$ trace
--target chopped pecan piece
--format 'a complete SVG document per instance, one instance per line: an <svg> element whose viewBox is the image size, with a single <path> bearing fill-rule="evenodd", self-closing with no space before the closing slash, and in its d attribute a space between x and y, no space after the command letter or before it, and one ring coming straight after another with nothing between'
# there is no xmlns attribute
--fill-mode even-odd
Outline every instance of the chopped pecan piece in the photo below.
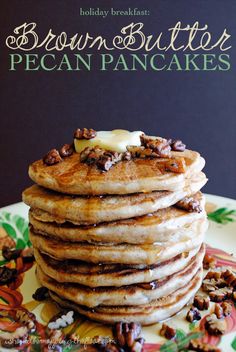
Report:
<svg viewBox="0 0 236 352"><path fill-rule="evenodd" d="M95 165L100 169L104 171L108 171L112 166L113 165L121 160L122 160L122 153L120 153L113 151L107 151L102 149L97 146L93 148L88 147L83 150L80 155L80 161L84 163L86 163L90 165Z"/></svg>
<svg viewBox="0 0 236 352"><path fill-rule="evenodd" d="M179 151L182 152L186 149L186 145L180 140L174 140L170 139L169 141L168 139L168 142L171 148L171 150L175 151Z"/></svg>
<svg viewBox="0 0 236 352"><path fill-rule="evenodd" d="M210 300L214 302L221 302L226 299L231 297L233 291L232 289L227 287L223 287L223 288L218 289L209 293Z"/></svg>
<svg viewBox="0 0 236 352"><path fill-rule="evenodd" d="M174 338L176 334L176 330L173 328L164 323L163 323L160 331L160 335L163 336L167 339L172 339Z"/></svg>
<svg viewBox="0 0 236 352"><path fill-rule="evenodd" d="M223 310L223 314L225 317L231 315L232 311L232 306L230 302L223 302L221 305L221 306Z"/></svg>
<svg viewBox="0 0 236 352"><path fill-rule="evenodd" d="M39 301L43 301L47 299L49 296L49 292L48 288L44 287L43 285L42 287L38 288L32 296L35 300Z"/></svg>
<svg viewBox="0 0 236 352"><path fill-rule="evenodd" d="M59 150L53 149L51 150L47 153L43 159L43 162L47 165L49 166L52 165L56 164L62 161L62 159L58 151Z"/></svg>
<svg viewBox="0 0 236 352"><path fill-rule="evenodd" d="M131 153L128 151L126 152L124 152L122 156L122 160L130 161L132 157Z"/></svg>
<svg viewBox="0 0 236 352"><path fill-rule="evenodd" d="M127 149L130 153L133 159L134 158L139 158L143 159L148 158L157 158L161 157L155 152L151 149L150 148L146 148L143 146L138 147L136 146L128 146Z"/></svg>
<svg viewBox="0 0 236 352"><path fill-rule="evenodd" d="M220 279L222 277L222 273L219 271L210 271L206 274L205 279L215 279L216 281Z"/></svg>
<svg viewBox="0 0 236 352"><path fill-rule="evenodd" d="M202 283L202 287L203 291L207 292L208 293L212 291L214 291L219 288L217 286L217 281L214 279L204 279Z"/></svg>
<svg viewBox="0 0 236 352"><path fill-rule="evenodd" d="M220 319L224 317L223 310L223 309L220 304L216 303L215 302L214 312L218 319Z"/></svg>
<svg viewBox="0 0 236 352"><path fill-rule="evenodd" d="M67 157L73 154L74 150L74 148L72 144L65 144L64 147L63 145L59 151L60 156L63 158L63 157Z"/></svg>
<svg viewBox="0 0 236 352"><path fill-rule="evenodd" d="M199 296L201 295L196 295L194 298L194 300L193 305L200 310L205 310L209 308L210 301L209 297Z"/></svg>
<svg viewBox="0 0 236 352"><path fill-rule="evenodd" d="M96 137L97 133L95 130L91 129L89 129L85 128L81 129L78 128L74 133L74 138L77 139L84 139L88 140Z"/></svg>
<svg viewBox="0 0 236 352"><path fill-rule="evenodd" d="M234 302L236 302L236 291L233 292L231 297Z"/></svg>
<svg viewBox="0 0 236 352"><path fill-rule="evenodd" d="M204 269L208 270L211 269L215 268L216 264L216 262L215 258L207 254L205 254L203 262L203 265Z"/></svg>
<svg viewBox="0 0 236 352"><path fill-rule="evenodd" d="M201 319L201 315L198 309L193 307L187 312L187 313L186 317L187 321L192 322L196 320L200 320Z"/></svg>
<svg viewBox="0 0 236 352"><path fill-rule="evenodd" d="M166 157L170 157L171 148L167 140L163 138L157 138L153 139L145 135L140 135L141 145L148 149L152 149L151 150L159 155L159 157L166 158Z"/></svg>
<svg viewBox="0 0 236 352"><path fill-rule="evenodd" d="M181 200L176 203L175 206L178 208L185 210L189 212L196 212L200 213L202 210L201 205L200 207L200 202L193 196L189 197L185 197Z"/></svg>
<svg viewBox="0 0 236 352"><path fill-rule="evenodd" d="M21 255L22 249L18 249L12 248L5 246L3 246L2 250L2 254L5 259L9 261L13 259L16 259Z"/></svg>
<svg viewBox="0 0 236 352"><path fill-rule="evenodd" d="M17 274L17 270L16 269L12 269L5 266L1 266L0 269L0 285L3 285L8 284L12 282L16 279Z"/></svg>
<svg viewBox="0 0 236 352"><path fill-rule="evenodd" d="M226 323L224 319L217 319L217 317L214 313L206 317L205 327L209 334L217 336L222 335L225 333L226 329Z"/></svg>
<svg viewBox="0 0 236 352"><path fill-rule="evenodd" d="M192 351L203 352L221 352L221 350L215 346L201 342L202 341L192 340L191 340L188 348Z"/></svg>
<svg viewBox="0 0 236 352"><path fill-rule="evenodd" d="M165 161L164 163L164 167L166 171L168 171L176 173L184 173L185 171L186 164L185 163L185 159L181 157L176 157L178 158L173 158Z"/></svg>
<svg viewBox="0 0 236 352"><path fill-rule="evenodd" d="M222 273L222 275L228 286L230 286L234 288L236 288L236 277L235 273L230 270L227 269L227 270Z"/></svg>
<svg viewBox="0 0 236 352"><path fill-rule="evenodd" d="M141 325L136 323L126 323L120 322L115 324L113 332L114 336L117 341L119 346L123 347L126 346L130 348L133 346L141 333Z"/></svg>

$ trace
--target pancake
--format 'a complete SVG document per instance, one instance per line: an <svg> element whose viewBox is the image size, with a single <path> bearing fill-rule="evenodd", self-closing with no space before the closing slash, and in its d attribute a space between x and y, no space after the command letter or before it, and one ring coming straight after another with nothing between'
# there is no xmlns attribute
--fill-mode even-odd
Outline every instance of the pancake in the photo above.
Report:
<svg viewBox="0 0 236 352"><path fill-rule="evenodd" d="M122 161L113 166L108 172L103 172L96 167L80 162L80 154L74 153L70 156L64 159L63 162L49 166L45 165L42 159L37 161L30 165L29 170L29 176L34 182L46 188L67 194L88 195L115 194L127 194L141 192L151 192L155 190L161 190L176 191L182 189L186 178L188 178L194 173L201 171L205 164L204 159L200 157L199 153L188 150L182 152L171 152L171 157L184 157L186 164L186 173L180 174L164 171L159 162L166 159L161 158L151 159L133 159L129 161Z"/></svg>
<svg viewBox="0 0 236 352"><path fill-rule="evenodd" d="M37 275L40 282L45 287L63 297L72 301L77 304L84 305L88 307L95 307L101 305L115 305L119 306L126 305L137 305L150 303L153 300L170 294L180 288L185 286L193 277L202 265L202 262L204 254L204 250L202 249L183 270L163 278L163 279L152 281L148 283L133 284L128 286L114 287L100 287L92 288L82 285L70 283L59 283L45 274L39 264L37 267Z"/></svg>
<svg viewBox="0 0 236 352"><path fill-rule="evenodd" d="M35 247L34 251L35 259L44 272L44 273L59 282L72 282L91 287L102 286L109 286L118 287L138 283L144 283L164 278L165 277L183 269L199 251L199 247L189 252L184 252L166 261L148 266L142 265L106 264L95 264L72 260L66 260L60 261L40 252Z"/></svg>
<svg viewBox="0 0 236 352"><path fill-rule="evenodd" d="M35 233L30 226L30 239L34 247L43 252L53 257L61 260L68 259L74 259L92 262L93 263L144 264L148 265L163 261L175 256L183 252L191 250L197 247L202 243L207 225L207 220L199 220L196 230L189 233L190 237L187 237L179 242L173 243L173 242L161 244L157 243L145 245L119 244L114 246L114 243L104 244L76 242L60 241Z"/></svg>
<svg viewBox="0 0 236 352"><path fill-rule="evenodd" d="M206 217L205 212L188 212L173 206L163 209L161 209L154 213L130 219L103 223L90 225L90 226L76 225L72 223L63 221L63 220L38 209L30 209L29 216L29 222L37 232L60 239L68 241L106 242L121 243L131 243L135 244L142 243L146 244L156 242L178 241L181 237L186 236L186 231L189 231L196 220ZM195 196L200 202L202 210L204 208L204 197L200 192Z"/></svg>
<svg viewBox="0 0 236 352"><path fill-rule="evenodd" d="M64 299L50 290L50 295L54 301L58 303L61 307L70 308L89 318L100 322L113 324L116 322L132 322L139 323L143 325L148 325L165 320L177 313L189 302L199 289L201 285L203 273L202 274L202 269L199 269L195 276L186 286L179 289L170 295L160 298L149 303L149 304L133 306L100 306L90 309L84 306L76 304L71 301Z"/></svg>
<svg viewBox="0 0 236 352"><path fill-rule="evenodd" d="M193 194L199 191L206 181L205 175L200 173L195 181L191 180L191 182L186 189L175 192L162 191L158 191L150 193L141 193L129 195L124 195L92 197L86 197L65 195L48 190L38 186L34 185L27 189L23 193L23 201L32 208L38 208L64 220L65 221L73 222L74 221L81 224L92 224L130 218L145 215L170 206L174 204L189 194Z"/></svg>

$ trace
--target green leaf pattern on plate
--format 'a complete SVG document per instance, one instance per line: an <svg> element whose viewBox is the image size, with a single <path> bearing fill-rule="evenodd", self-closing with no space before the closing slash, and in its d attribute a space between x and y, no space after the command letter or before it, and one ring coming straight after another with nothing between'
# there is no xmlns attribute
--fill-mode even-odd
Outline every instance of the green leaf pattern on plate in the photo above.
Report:
<svg viewBox="0 0 236 352"><path fill-rule="evenodd" d="M231 346L235 352L236 350L236 336L235 336L231 344Z"/></svg>
<svg viewBox="0 0 236 352"><path fill-rule="evenodd" d="M31 246L31 244L29 240L28 223L24 218L18 215L13 215L9 213L5 212L1 212L0 215L0 227L1 227L6 231L9 236L15 240L16 244L16 248L23 249L27 247Z"/></svg>
<svg viewBox="0 0 236 352"><path fill-rule="evenodd" d="M236 221L236 210L229 210L229 209L225 207L215 210L214 212L208 213L208 219L221 224L226 224L230 222Z"/></svg>

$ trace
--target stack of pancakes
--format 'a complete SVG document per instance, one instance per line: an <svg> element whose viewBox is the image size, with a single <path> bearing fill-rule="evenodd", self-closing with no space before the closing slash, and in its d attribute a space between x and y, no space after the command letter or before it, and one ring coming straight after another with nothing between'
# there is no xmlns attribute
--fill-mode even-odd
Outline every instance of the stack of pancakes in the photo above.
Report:
<svg viewBox="0 0 236 352"><path fill-rule="evenodd" d="M203 240L207 225L203 196L200 190L206 182L206 177L201 171L205 163L203 158L196 152L186 150L182 152L171 152L172 158L184 157L186 165L185 173L177 173L166 171L160 166L160 159L134 159L120 161L105 172L80 161L79 154L75 152L59 163L49 166L41 160L37 161L30 166L29 175L37 183L23 192L23 201L29 205L30 237L34 248L37 265L37 275L41 284L49 289L51 297L62 306L71 308L91 319L108 323L120 321L148 324L163 320L180 311L194 295L201 285L204 250ZM201 207L201 211L187 211L174 205L186 196L192 196Z"/></svg>

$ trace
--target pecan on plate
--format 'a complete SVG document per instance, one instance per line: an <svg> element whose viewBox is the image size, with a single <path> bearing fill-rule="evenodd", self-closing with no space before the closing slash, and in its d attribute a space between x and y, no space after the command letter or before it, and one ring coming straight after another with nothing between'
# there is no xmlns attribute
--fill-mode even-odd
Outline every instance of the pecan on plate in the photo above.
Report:
<svg viewBox="0 0 236 352"><path fill-rule="evenodd" d="M176 330L168 325L164 323L163 323L160 331L160 335L165 337L167 339L172 339L174 338L176 334Z"/></svg>
<svg viewBox="0 0 236 352"><path fill-rule="evenodd" d="M209 296L211 301L216 302L221 302L226 299L229 298L231 298L233 290L231 289L233 288L226 287L222 287L224 288L220 288L214 291L209 292Z"/></svg>
<svg viewBox="0 0 236 352"><path fill-rule="evenodd" d="M52 149L44 156L43 161L46 165L50 166L58 163L62 161L62 159L60 155L58 150L54 149Z"/></svg>
<svg viewBox="0 0 236 352"><path fill-rule="evenodd" d="M236 277L235 273L228 269L222 272L222 276L226 282L228 286L230 286L234 288L236 288Z"/></svg>
<svg viewBox="0 0 236 352"><path fill-rule="evenodd" d="M187 312L186 319L187 321L192 322L198 320L202 319L201 318L201 315L198 309L193 307Z"/></svg>
<svg viewBox="0 0 236 352"><path fill-rule="evenodd" d="M196 295L194 298L194 300L193 305L200 310L205 310L209 308L210 301L209 297L199 296L201 295Z"/></svg>
<svg viewBox="0 0 236 352"><path fill-rule="evenodd" d="M17 270L16 269L12 269L5 266L1 266L0 269L0 285L3 285L8 284L12 282L16 279L17 274Z"/></svg>
<svg viewBox="0 0 236 352"><path fill-rule="evenodd" d="M94 129L89 129L85 128L79 129L78 127L74 133L74 138L77 139L85 139L87 140L92 139L96 137L97 133Z"/></svg>
<svg viewBox="0 0 236 352"><path fill-rule="evenodd" d="M205 327L209 334L212 335L217 336L222 335L225 333L226 329L226 323L224 319L218 319L216 315L214 314L212 314L206 317Z"/></svg>
<svg viewBox="0 0 236 352"><path fill-rule="evenodd" d="M216 264L216 259L213 257L207 254L205 254L203 262L203 268L206 269L206 270L215 268Z"/></svg>
<svg viewBox="0 0 236 352"><path fill-rule="evenodd" d="M223 310L223 313L225 317L231 315L232 311L232 304L230 302L226 302L226 301L222 303L221 306Z"/></svg>
<svg viewBox="0 0 236 352"><path fill-rule="evenodd" d="M39 301L43 301L47 299L49 296L49 292L48 288L47 288L43 286L41 287L39 287L32 296L35 300Z"/></svg>
<svg viewBox="0 0 236 352"><path fill-rule="evenodd" d="M200 203L198 199L195 199L197 198L193 196L187 197L187 196L182 199L183 200L178 201L175 205L176 207L187 211L190 212L196 212L200 213L202 210Z"/></svg>
<svg viewBox="0 0 236 352"><path fill-rule="evenodd" d="M136 323L126 323L120 322L115 324L113 331L114 336L119 346L124 347L132 348L141 334L141 325Z"/></svg>
<svg viewBox="0 0 236 352"><path fill-rule="evenodd" d="M16 259L21 255L22 249L19 249L11 248L7 246L3 246L2 250L2 254L5 259L9 261L13 259Z"/></svg>

